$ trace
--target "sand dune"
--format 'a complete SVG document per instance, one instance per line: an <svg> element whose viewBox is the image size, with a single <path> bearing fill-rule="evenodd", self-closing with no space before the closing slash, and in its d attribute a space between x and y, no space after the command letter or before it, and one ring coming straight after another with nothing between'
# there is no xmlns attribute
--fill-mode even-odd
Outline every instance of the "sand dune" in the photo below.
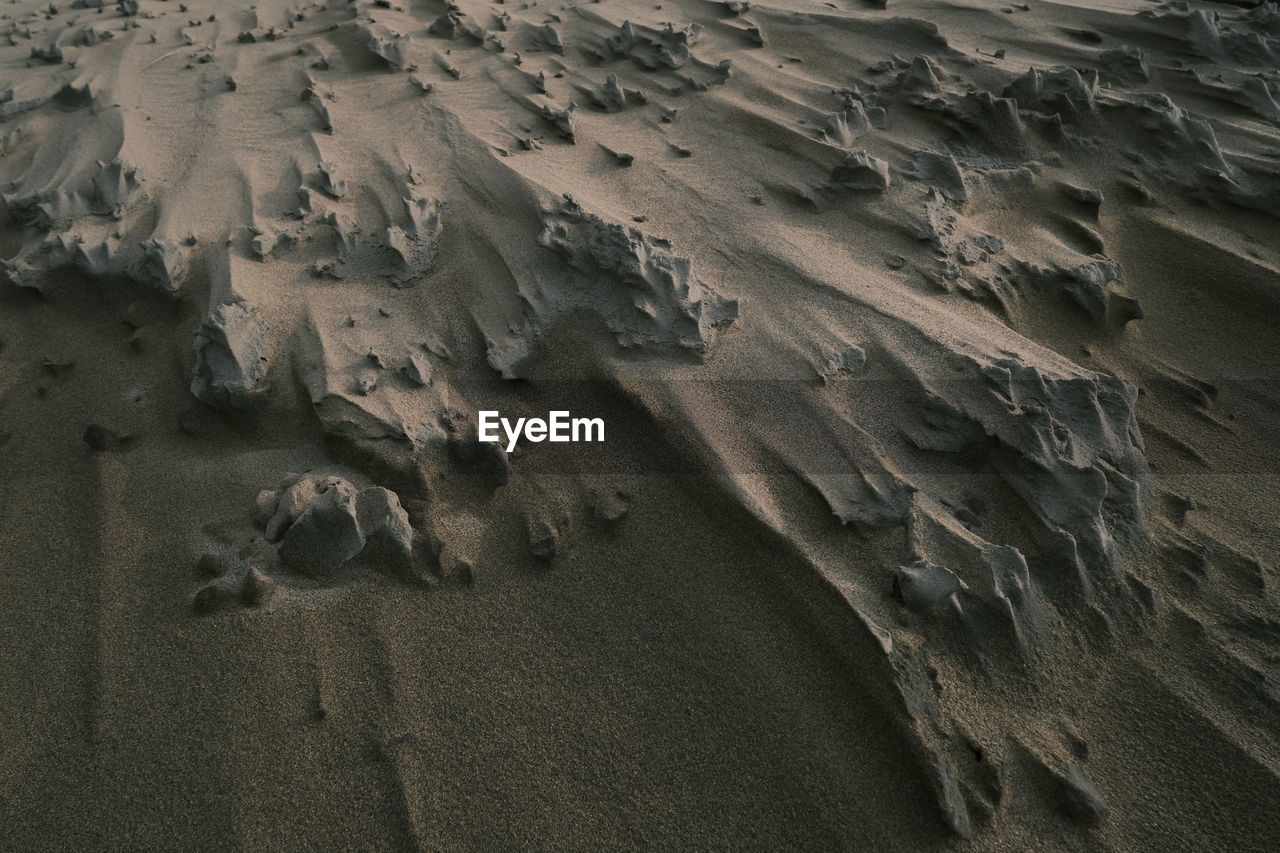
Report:
<svg viewBox="0 0 1280 853"><path fill-rule="evenodd" d="M87 0L15 3L0 7L0 462L0 834L7 849L1271 849L1280 831L1280 612L1276 590L1280 385L1280 6L1241 2L837 0L602 2ZM604 421L603 443L481 442L477 412L543 418L555 410Z"/></svg>

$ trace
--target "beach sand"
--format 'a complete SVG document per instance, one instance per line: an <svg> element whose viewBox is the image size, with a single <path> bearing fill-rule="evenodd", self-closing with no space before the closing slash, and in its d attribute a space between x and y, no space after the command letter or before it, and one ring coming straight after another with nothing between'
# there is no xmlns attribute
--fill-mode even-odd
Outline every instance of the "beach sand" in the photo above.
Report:
<svg viewBox="0 0 1280 853"><path fill-rule="evenodd" d="M15 1L0 8L0 840L5 850L466 849L1272 850L1280 833L1280 427L1280 7L1242 2L864 0L515 2ZM601 418L604 442L488 444L477 435L478 411Z"/></svg>

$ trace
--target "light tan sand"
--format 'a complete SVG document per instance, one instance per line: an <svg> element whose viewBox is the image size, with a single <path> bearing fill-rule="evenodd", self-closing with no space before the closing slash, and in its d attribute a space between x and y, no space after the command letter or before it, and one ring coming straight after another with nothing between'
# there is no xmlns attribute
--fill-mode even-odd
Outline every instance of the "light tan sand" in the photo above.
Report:
<svg viewBox="0 0 1280 853"><path fill-rule="evenodd" d="M0 846L4 849L477 849L1268 850L1280 839L1280 611L1277 594L1280 373L1280 12L1275 4L1093 0L1089 2L472 2L17 2L0 8L0 753ZM523 444L510 455L475 439L478 410L537 417L559 408L606 421L604 444Z"/></svg>

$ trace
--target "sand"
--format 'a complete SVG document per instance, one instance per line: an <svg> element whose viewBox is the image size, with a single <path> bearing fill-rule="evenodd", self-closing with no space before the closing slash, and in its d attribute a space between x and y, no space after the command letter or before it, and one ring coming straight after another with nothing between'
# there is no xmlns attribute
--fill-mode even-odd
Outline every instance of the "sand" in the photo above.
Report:
<svg viewBox="0 0 1280 853"><path fill-rule="evenodd" d="M1271 850L1280 834L1280 533L1280 354L1280 7L1239 2L835 0L506 3L393 0L14 3L0 7L0 829L4 849L478 849ZM603 443L480 442L477 412L539 419L560 410L605 422Z"/></svg>

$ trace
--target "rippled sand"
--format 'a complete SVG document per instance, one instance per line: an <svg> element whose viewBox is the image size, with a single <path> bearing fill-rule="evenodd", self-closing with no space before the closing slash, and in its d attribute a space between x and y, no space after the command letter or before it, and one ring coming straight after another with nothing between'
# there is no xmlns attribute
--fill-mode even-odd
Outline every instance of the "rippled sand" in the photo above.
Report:
<svg viewBox="0 0 1280 853"><path fill-rule="evenodd" d="M1241 2L671 2L133 2L15 3L0 10L0 736L0 835L9 849L489 849L1264 850L1280 835L1280 609L1277 605L1280 252L1280 8ZM605 422L604 443L500 446L477 440L478 411L535 418L560 409Z"/></svg>

